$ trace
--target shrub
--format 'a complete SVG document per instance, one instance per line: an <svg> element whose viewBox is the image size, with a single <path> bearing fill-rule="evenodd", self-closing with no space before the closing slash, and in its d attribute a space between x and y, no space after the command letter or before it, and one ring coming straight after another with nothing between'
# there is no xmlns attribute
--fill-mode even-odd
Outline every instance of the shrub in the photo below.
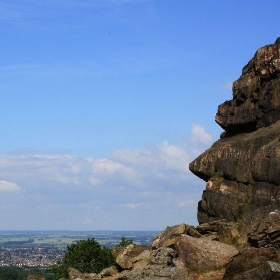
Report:
<svg viewBox="0 0 280 280"><path fill-rule="evenodd" d="M125 238L127 237L122 237L120 243L116 246L119 247L125 247L131 244L135 244L133 242L133 240Z"/></svg>
<svg viewBox="0 0 280 280"><path fill-rule="evenodd" d="M115 262L110 249L100 245L94 238L85 240L81 240L76 243L67 246L66 252L61 262L57 265L53 266L52 270L55 274L57 280L58 279L64 277L68 277L68 268L71 267L76 269L83 273L99 273L103 269L110 266L115 263Z"/></svg>

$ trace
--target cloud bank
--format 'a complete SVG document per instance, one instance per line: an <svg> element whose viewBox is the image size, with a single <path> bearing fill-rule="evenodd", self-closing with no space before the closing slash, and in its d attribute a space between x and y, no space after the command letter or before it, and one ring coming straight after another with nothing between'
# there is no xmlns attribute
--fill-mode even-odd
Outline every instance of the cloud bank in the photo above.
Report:
<svg viewBox="0 0 280 280"><path fill-rule="evenodd" d="M0 192L15 192L19 193L23 191L17 184L3 180L0 180Z"/></svg>
<svg viewBox="0 0 280 280"><path fill-rule="evenodd" d="M140 149L114 151L109 158L94 159L90 158L81 158L69 155L12 154L0 156L0 192L6 194L0 200L3 209L11 209L3 215L2 223L6 229L105 229L161 229L167 225L183 222L195 223L196 206L201 194L204 183L196 178L188 169L189 164L213 139L201 125L194 125L189 138L189 143L173 144L165 141L157 145L148 145Z"/></svg>

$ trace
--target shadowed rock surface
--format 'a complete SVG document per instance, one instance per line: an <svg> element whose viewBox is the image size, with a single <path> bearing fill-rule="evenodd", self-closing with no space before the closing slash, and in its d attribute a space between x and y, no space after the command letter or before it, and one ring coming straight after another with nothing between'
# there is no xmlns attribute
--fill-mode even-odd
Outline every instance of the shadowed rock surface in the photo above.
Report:
<svg viewBox="0 0 280 280"><path fill-rule="evenodd" d="M258 280L279 280L280 278L280 265L277 263L268 261L264 264L260 266L246 272L242 275L233 279L238 280L253 280L251 279Z"/></svg>
<svg viewBox="0 0 280 280"><path fill-rule="evenodd" d="M220 105L215 120L228 134L236 134L244 132L250 132L262 127L270 126L280 119L280 98L279 94L280 86L279 74L280 70L280 55L279 51L280 47L280 38L278 38L274 44L263 47L258 50L253 57L243 69L241 77L233 83L233 99Z"/></svg>
<svg viewBox="0 0 280 280"><path fill-rule="evenodd" d="M230 221L241 221L245 215L261 208L266 214L275 209L279 209L280 203L280 174L279 170L280 162L280 63L280 38L273 44L260 48L249 62L243 69L241 77L233 84L233 99L220 105L216 117L216 121L225 131L222 138L190 164L190 170L195 174L207 182L206 187L198 207L198 223L204 223L222 219Z"/></svg>
<svg viewBox="0 0 280 280"><path fill-rule="evenodd" d="M234 256L230 263L228 265L223 279L227 280L231 280L235 277L242 274L247 271L264 264L266 262L276 258L276 249L272 247L268 248L247 248L243 250L238 254Z"/></svg>

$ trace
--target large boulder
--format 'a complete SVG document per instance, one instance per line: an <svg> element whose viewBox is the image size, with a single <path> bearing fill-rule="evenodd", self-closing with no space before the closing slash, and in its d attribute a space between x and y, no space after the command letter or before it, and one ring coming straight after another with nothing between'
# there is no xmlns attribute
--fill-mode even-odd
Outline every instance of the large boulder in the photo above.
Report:
<svg viewBox="0 0 280 280"><path fill-rule="evenodd" d="M234 255L238 254L238 250L234 246L225 244L217 241L208 240L203 238L196 238L186 235L181 235L177 240L176 245L176 249L179 255L182 259L186 267L192 271L197 272L202 272L213 271L218 270L224 267L230 260Z"/></svg>
<svg viewBox="0 0 280 280"><path fill-rule="evenodd" d="M141 245L137 245L131 244L123 248L118 248L117 253L118 254L114 253L114 255L116 258L116 263L123 269L131 269L133 266L135 262L144 260L142 258L138 259L140 254L144 251L148 250L150 247L151 246Z"/></svg>
<svg viewBox="0 0 280 280"><path fill-rule="evenodd" d="M168 247L173 246L176 242L178 237L183 234L187 234L194 237L201 237L201 234L192 226L184 224L179 224L181 225L169 226L164 230L164 231L159 234L155 236L153 241L152 246L153 249L163 247Z"/></svg>

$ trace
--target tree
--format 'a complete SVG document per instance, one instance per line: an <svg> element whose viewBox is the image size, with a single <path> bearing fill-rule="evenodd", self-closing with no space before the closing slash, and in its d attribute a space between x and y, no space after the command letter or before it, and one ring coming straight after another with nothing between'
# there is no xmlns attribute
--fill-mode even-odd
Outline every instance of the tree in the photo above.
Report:
<svg viewBox="0 0 280 280"><path fill-rule="evenodd" d="M43 277L47 280L53 280L55 279L53 275L48 271L46 271L44 272L37 269L27 269L15 267L9 266L11 267L0 267L0 280L26 280L29 275L34 275Z"/></svg>
<svg viewBox="0 0 280 280"><path fill-rule="evenodd" d="M125 238L127 237L122 237L120 243L116 246L119 247L125 247L131 244L135 244L133 242L133 240Z"/></svg>
<svg viewBox="0 0 280 280"><path fill-rule="evenodd" d="M71 267L76 269L83 273L99 273L101 270L114 264L115 262L110 249L100 245L94 238L85 240L81 240L76 243L67 246L66 252L61 262L52 269L57 279L64 277L68 277L68 268Z"/></svg>

